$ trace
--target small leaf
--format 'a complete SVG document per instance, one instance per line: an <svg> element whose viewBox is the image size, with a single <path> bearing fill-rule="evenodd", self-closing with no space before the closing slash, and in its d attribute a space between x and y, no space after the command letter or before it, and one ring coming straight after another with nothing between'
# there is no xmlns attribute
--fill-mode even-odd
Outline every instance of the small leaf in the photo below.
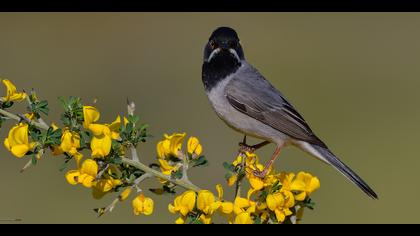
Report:
<svg viewBox="0 0 420 236"><path fill-rule="evenodd" d="M182 178L183 175L182 170L183 169L179 169L175 172L172 172L171 174L171 178L175 179L179 179Z"/></svg>
<svg viewBox="0 0 420 236"><path fill-rule="evenodd" d="M68 104L66 100L65 101L64 97L60 96L59 98L58 96L58 99L60 103L64 109L65 110L69 109L68 108Z"/></svg>
<svg viewBox="0 0 420 236"><path fill-rule="evenodd" d="M174 194L176 193L174 189L175 188L172 188L166 185L163 185L163 191L164 189L165 193Z"/></svg>
<svg viewBox="0 0 420 236"><path fill-rule="evenodd" d="M34 165L36 165L38 160L37 159L35 154L33 154L32 157L32 165L36 166Z"/></svg>
<svg viewBox="0 0 420 236"><path fill-rule="evenodd" d="M183 161L179 158L174 156L171 156L167 159L170 161L174 163L177 163Z"/></svg>
<svg viewBox="0 0 420 236"><path fill-rule="evenodd" d="M128 118L127 118L130 123L135 124L140 120L140 117L136 115L129 115Z"/></svg>
<svg viewBox="0 0 420 236"><path fill-rule="evenodd" d="M155 194L160 195L164 194L165 192L166 191L162 188L151 188L148 190Z"/></svg>
<svg viewBox="0 0 420 236"><path fill-rule="evenodd" d="M206 166L208 163L207 158L206 160L205 156L200 156L200 157L193 161L193 167L202 166Z"/></svg>
<svg viewBox="0 0 420 236"><path fill-rule="evenodd" d="M260 217L256 217L254 220L254 224L262 224L261 218Z"/></svg>
<svg viewBox="0 0 420 236"><path fill-rule="evenodd" d="M233 165L226 162L224 162L223 165L224 168L229 171L234 172L235 172L235 166L233 166Z"/></svg>
<svg viewBox="0 0 420 236"><path fill-rule="evenodd" d="M112 163L117 165L122 164L122 158L120 157L115 157L111 159Z"/></svg>
<svg viewBox="0 0 420 236"><path fill-rule="evenodd" d="M7 102L4 102L1 104L1 108L4 109L6 109L12 107L14 103L13 101L5 101Z"/></svg>

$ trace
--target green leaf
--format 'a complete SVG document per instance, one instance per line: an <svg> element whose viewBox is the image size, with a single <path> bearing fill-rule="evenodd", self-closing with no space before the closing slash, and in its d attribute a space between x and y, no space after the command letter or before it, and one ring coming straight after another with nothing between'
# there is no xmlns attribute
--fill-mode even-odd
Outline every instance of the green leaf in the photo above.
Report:
<svg viewBox="0 0 420 236"><path fill-rule="evenodd" d="M206 160L205 156L201 156L195 160L193 160L193 165L192 165L193 167L202 166L206 166L208 163L207 158Z"/></svg>
<svg viewBox="0 0 420 236"><path fill-rule="evenodd" d="M273 193L277 191L282 187L281 183L277 180L272 186L271 191Z"/></svg>
<svg viewBox="0 0 420 236"><path fill-rule="evenodd" d="M118 156L116 157L115 157L111 159L112 163L117 165L122 164L122 158Z"/></svg>
<svg viewBox="0 0 420 236"><path fill-rule="evenodd" d="M309 210L314 210L315 204L316 203L312 201L311 198L306 199L303 203L304 207L311 209Z"/></svg>
<svg viewBox="0 0 420 236"><path fill-rule="evenodd" d="M230 177L231 179L232 173L230 172L225 174L225 178L227 181Z"/></svg>
<svg viewBox="0 0 420 236"><path fill-rule="evenodd" d="M141 131L146 129L150 126L149 125L145 123L146 124L142 124L139 129Z"/></svg>
<svg viewBox="0 0 420 236"><path fill-rule="evenodd" d="M197 216L190 214L187 216L186 223L187 224L202 224L202 223Z"/></svg>
<svg viewBox="0 0 420 236"><path fill-rule="evenodd" d="M160 195L164 194L165 192L166 191L162 188L151 188L148 190L155 194Z"/></svg>
<svg viewBox="0 0 420 236"><path fill-rule="evenodd" d="M261 218L260 217L256 217L254 220L254 224L262 224Z"/></svg>
<svg viewBox="0 0 420 236"><path fill-rule="evenodd" d="M60 96L59 98L58 96L58 99L64 110L67 110L68 108L68 104L66 100L65 101L64 97Z"/></svg>
<svg viewBox="0 0 420 236"><path fill-rule="evenodd" d="M169 187L170 186L165 185L164 184L162 188L152 188L148 190L158 195L164 195L162 194L166 195L168 194L172 195L176 193L174 189Z"/></svg>
<svg viewBox="0 0 420 236"><path fill-rule="evenodd" d="M171 174L171 178L175 179L179 179L182 178L183 175L182 170L181 168L179 169L175 172L172 172Z"/></svg>
<svg viewBox="0 0 420 236"><path fill-rule="evenodd" d="M128 119L131 123L136 124L140 119L141 118L137 115L129 115L129 118Z"/></svg>
<svg viewBox="0 0 420 236"><path fill-rule="evenodd" d="M170 161L174 163L177 163L183 161L177 157L173 156L169 156L171 157L168 157L168 161Z"/></svg>
<svg viewBox="0 0 420 236"><path fill-rule="evenodd" d="M36 165L38 160L37 159L35 153L32 155L32 165L36 166L34 165Z"/></svg>
<svg viewBox="0 0 420 236"><path fill-rule="evenodd" d="M81 148L84 148L88 146L86 145L89 140L90 140L91 136L90 132L86 131L81 131L80 134L80 138Z"/></svg>
<svg viewBox="0 0 420 236"><path fill-rule="evenodd" d="M163 185L163 190L164 188L165 193L174 194L176 193L174 189L175 188L172 188L167 185Z"/></svg>
<svg viewBox="0 0 420 236"><path fill-rule="evenodd" d="M223 165L223 167L227 170L231 172L235 172L235 166L226 162L224 162Z"/></svg>
<svg viewBox="0 0 420 236"><path fill-rule="evenodd" d="M3 102L1 107L3 108L1 109L6 109L12 107L14 103L13 101L5 101L7 102Z"/></svg>

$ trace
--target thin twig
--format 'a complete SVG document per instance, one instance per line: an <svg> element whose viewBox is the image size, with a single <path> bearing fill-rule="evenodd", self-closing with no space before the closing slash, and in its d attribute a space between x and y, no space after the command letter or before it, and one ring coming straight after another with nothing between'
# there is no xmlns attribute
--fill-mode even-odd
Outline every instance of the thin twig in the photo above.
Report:
<svg viewBox="0 0 420 236"><path fill-rule="evenodd" d="M30 159L24 166L20 171L20 173L22 173L28 168L32 165L32 159Z"/></svg>
<svg viewBox="0 0 420 236"><path fill-rule="evenodd" d="M235 189L235 198L241 196L241 190L243 178L244 177L238 176L238 178L236 182ZM242 160L240 164L240 174L243 170L245 165L245 161L246 157L243 152L239 152L238 155L240 155ZM246 139L245 137L244 140Z"/></svg>
<svg viewBox="0 0 420 236"><path fill-rule="evenodd" d="M162 173L155 170L136 160L132 160L124 157L122 159L122 163L130 165L139 169L156 177L166 180L182 187L186 189L189 189L197 192L201 190L201 189L190 182L185 181L178 179L173 179L169 177L171 176L167 176ZM0 114L15 120L20 121L22 120L16 115L6 111L2 109L0 109ZM31 124L41 129L48 130L49 127L42 124L38 122L31 121ZM138 155L136 149L133 147L131 147L132 154L132 158L137 158L138 160Z"/></svg>
<svg viewBox="0 0 420 236"><path fill-rule="evenodd" d="M19 116L11 113L2 109L0 109L0 114L4 116L8 117L15 120L19 122L23 121L22 120ZM29 124L33 125L38 128L41 129L48 130L49 126L47 125L42 124L38 122L32 121L29 122Z"/></svg>
<svg viewBox="0 0 420 236"><path fill-rule="evenodd" d="M130 146L131 156L132 160L137 161L135 162L140 162L137 151L133 145Z"/></svg>
<svg viewBox="0 0 420 236"><path fill-rule="evenodd" d="M119 194L118 197L113 200L108 206L104 208L104 210L98 213L98 217L99 217L103 215L108 212L110 212L115 208L116 204L120 201L121 197L121 194ZM139 184L146 179L151 177L154 176L148 173L145 173L135 180L134 179L133 185L129 187L129 188L133 189L137 187L138 183Z"/></svg>
<svg viewBox="0 0 420 236"><path fill-rule="evenodd" d="M198 192L202 189L189 182L184 181L180 179L174 179L169 176L165 175L164 174L149 167L140 162L135 161L128 158L123 157L122 159L122 163L130 165L139 169L147 173L149 173L156 177L166 180L182 187L186 189L189 189Z"/></svg>

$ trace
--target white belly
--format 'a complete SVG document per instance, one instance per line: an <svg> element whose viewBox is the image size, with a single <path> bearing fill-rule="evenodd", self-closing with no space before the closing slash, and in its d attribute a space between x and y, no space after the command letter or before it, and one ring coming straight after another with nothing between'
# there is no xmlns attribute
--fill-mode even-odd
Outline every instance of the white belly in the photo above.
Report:
<svg viewBox="0 0 420 236"><path fill-rule="evenodd" d="M215 111L220 118L230 127L242 133L261 139L265 140L282 145L290 139L288 136L273 128L253 118L248 116L232 107L226 98L225 89L226 85L230 80L232 78L227 78L222 81L208 93L208 97Z"/></svg>

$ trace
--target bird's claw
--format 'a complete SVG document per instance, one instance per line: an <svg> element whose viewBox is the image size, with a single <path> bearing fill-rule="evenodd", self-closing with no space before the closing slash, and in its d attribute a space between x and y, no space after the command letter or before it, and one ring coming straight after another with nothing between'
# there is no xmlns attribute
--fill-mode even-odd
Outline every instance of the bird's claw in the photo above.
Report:
<svg viewBox="0 0 420 236"><path fill-rule="evenodd" d="M255 152L255 148L252 146L245 144L247 143L240 142L239 145L239 152L244 153L244 152L248 152L252 153Z"/></svg>
<svg viewBox="0 0 420 236"><path fill-rule="evenodd" d="M254 176L262 179L265 178L266 174L266 171L253 170L255 171L252 172Z"/></svg>

